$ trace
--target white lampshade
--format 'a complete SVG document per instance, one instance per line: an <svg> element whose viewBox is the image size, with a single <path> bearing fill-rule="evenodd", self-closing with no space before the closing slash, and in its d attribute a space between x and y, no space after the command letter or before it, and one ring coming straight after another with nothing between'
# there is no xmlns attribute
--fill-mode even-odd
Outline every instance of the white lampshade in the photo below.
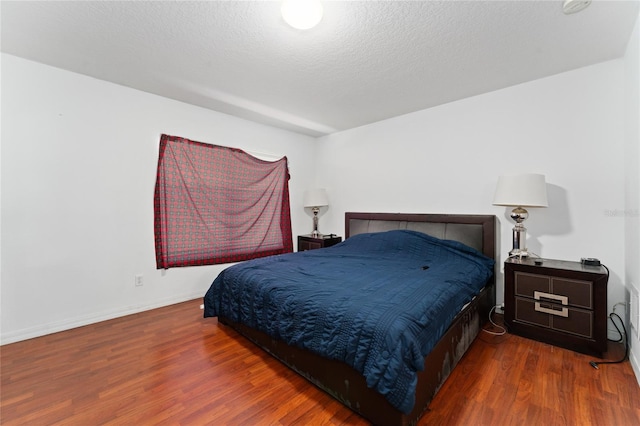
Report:
<svg viewBox="0 0 640 426"><path fill-rule="evenodd" d="M546 207L548 206L545 176L540 174L523 174L512 176L501 176L499 177L494 198L493 205L506 206L533 207Z"/></svg>
<svg viewBox="0 0 640 426"><path fill-rule="evenodd" d="M318 207L330 205L329 204L327 192L323 187L318 189L308 190L304 192L303 203L304 201L304 207Z"/></svg>

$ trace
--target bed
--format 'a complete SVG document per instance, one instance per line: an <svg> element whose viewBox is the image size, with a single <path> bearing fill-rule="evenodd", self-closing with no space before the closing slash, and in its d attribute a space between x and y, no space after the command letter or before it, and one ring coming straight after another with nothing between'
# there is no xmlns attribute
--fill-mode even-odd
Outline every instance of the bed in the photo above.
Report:
<svg viewBox="0 0 640 426"><path fill-rule="evenodd" d="M345 216L345 241L332 247L259 259L232 266L218 276L204 298L205 317L217 316L220 323L233 328L347 406L377 425L407 425L416 423L452 370L470 346L495 303L495 217L490 215L450 215L347 212ZM397 278L402 283L387 288ZM434 283L423 284L428 275ZM382 298L369 299L374 293Z"/></svg>

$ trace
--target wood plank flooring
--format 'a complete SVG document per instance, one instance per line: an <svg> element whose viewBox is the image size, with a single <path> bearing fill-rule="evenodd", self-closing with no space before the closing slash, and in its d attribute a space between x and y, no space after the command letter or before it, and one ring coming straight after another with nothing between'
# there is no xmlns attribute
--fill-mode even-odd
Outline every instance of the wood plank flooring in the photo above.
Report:
<svg viewBox="0 0 640 426"><path fill-rule="evenodd" d="M198 300L183 303L1 347L1 385L0 424L5 425L283 425L368 425L366 421L290 370L227 327L218 324L216 319L203 319ZM482 333L431 404L419 425L586 425L613 426L640 425L640 390L629 363L603 365L597 371L589 365L591 357L512 335L494 336ZM623 352L619 349L607 355L616 358Z"/></svg>

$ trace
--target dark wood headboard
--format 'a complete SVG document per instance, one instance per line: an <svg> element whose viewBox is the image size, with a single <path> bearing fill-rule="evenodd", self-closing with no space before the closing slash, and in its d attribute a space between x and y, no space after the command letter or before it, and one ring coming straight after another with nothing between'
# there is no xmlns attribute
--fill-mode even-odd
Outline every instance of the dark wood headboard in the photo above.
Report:
<svg viewBox="0 0 640 426"><path fill-rule="evenodd" d="M476 249L492 259L496 259L496 236L495 215L424 214L384 213L367 213L345 212L345 238L362 233L381 232L398 229L406 229L421 232L438 238L458 241Z"/></svg>

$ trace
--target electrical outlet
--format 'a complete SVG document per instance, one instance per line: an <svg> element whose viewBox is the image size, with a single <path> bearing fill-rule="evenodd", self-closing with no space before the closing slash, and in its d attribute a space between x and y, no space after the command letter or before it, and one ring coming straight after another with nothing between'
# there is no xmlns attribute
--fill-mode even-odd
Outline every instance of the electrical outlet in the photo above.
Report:
<svg viewBox="0 0 640 426"><path fill-rule="evenodd" d="M141 274L136 274L134 278L135 286L143 286L143 275Z"/></svg>

